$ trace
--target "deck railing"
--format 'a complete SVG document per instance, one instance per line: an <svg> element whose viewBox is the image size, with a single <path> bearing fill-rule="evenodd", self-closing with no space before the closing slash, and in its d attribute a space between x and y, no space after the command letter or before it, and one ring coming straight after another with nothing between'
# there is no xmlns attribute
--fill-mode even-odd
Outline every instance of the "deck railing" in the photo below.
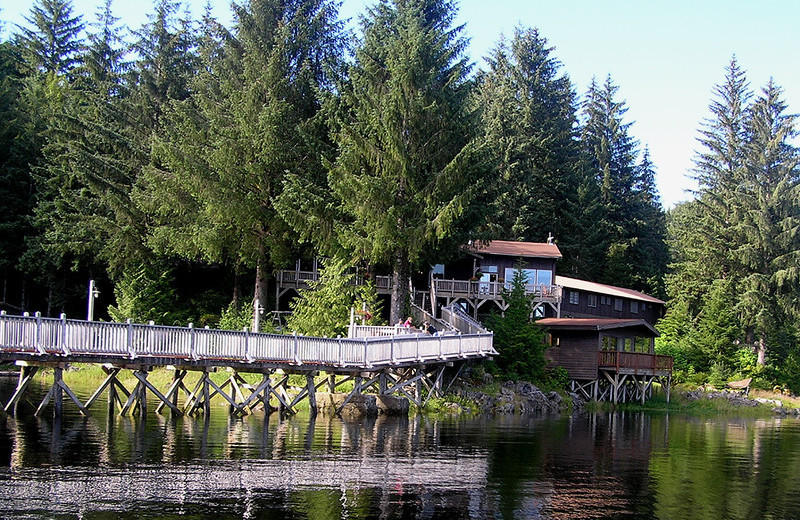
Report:
<svg viewBox="0 0 800 520"><path fill-rule="evenodd" d="M646 353L637 353L613 351L600 351L598 354L598 366L601 368L614 368L618 371L621 369L631 369L637 372L672 371L673 365L673 360L672 356L659 355Z"/></svg>
<svg viewBox="0 0 800 520"><path fill-rule="evenodd" d="M319 271L283 270L279 270L276 274L276 280L279 287L309 288L309 281L318 281L319 277ZM376 289L380 292L392 291L392 276L373 276L372 279L375 284ZM356 275L351 282L354 285L365 285L367 278L361 275Z"/></svg>
<svg viewBox="0 0 800 520"><path fill-rule="evenodd" d="M434 289L437 297L459 297L493 299L501 299L504 291L511 290L512 283L508 282L490 282L466 280L434 279ZM561 286L556 285L529 284L525 286L526 294L533 295L536 299L544 301L559 301L561 297Z"/></svg>
<svg viewBox="0 0 800 520"><path fill-rule="evenodd" d="M15 316L0 314L0 352L8 352L35 355L69 356L73 360L82 355L118 357L124 359L148 357L174 358L196 361L229 361L241 363L277 363L281 364L368 368L388 365L443 361L460 358L484 357L496 354L492 344L493 334L450 335L433 336L420 334L404 334L391 336L358 338L329 338L268 334L187 327L175 327L126 323L89 322L78 320L44 318L38 314L34 316Z"/></svg>
<svg viewBox="0 0 800 520"><path fill-rule="evenodd" d="M475 320L460 308L454 305L446 306L441 309L442 315L442 319L446 321L454 328L464 333L473 334L479 334L488 332L481 323Z"/></svg>

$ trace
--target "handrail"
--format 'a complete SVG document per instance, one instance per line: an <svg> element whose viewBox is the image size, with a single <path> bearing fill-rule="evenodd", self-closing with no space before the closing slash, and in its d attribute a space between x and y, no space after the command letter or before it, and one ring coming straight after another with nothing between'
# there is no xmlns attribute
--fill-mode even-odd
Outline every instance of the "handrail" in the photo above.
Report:
<svg viewBox="0 0 800 520"><path fill-rule="evenodd" d="M150 324L95 322L67 319L63 314L60 319L44 318L38 313L34 316L11 316L0 312L0 353L16 353L33 356L44 355L77 357L102 355L130 359L149 357L173 358L200 361L220 360L244 363L278 363L282 364L365 368L424 362L443 362L457 358L482 357L496 354L491 333L441 336L415 335L357 338L331 338L270 334L188 327L175 327Z"/></svg>
<svg viewBox="0 0 800 520"><path fill-rule="evenodd" d="M433 279L434 289L438 297L464 297L490 299L501 299L504 292L511 290L512 286L511 282L489 282L477 280ZM562 290L561 285L527 284L525 288L525 294L534 296L536 300L552 301L557 302L561 300Z"/></svg>
<svg viewBox="0 0 800 520"><path fill-rule="evenodd" d="M442 307L442 318L447 321L457 330L461 331L462 333L475 334L487 333L488 332L481 323L475 320L457 306L453 305Z"/></svg>
<svg viewBox="0 0 800 520"><path fill-rule="evenodd" d="M646 353L642 353L611 351L598 351L598 367L614 367L617 371L621 368L626 369L653 371L672 371L673 367L673 357L669 356Z"/></svg>

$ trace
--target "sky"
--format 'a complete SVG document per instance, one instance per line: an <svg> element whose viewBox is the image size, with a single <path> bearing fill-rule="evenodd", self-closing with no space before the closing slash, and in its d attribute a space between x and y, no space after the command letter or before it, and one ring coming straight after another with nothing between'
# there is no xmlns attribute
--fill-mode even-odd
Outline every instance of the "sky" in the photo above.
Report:
<svg viewBox="0 0 800 520"><path fill-rule="evenodd" d="M639 140L641 149L648 148L657 172L656 181L662 203L667 209L692 197L691 191L696 187L690 177L697 149L698 128L708 115L714 87L724 81L726 67L734 55L756 94L772 78L783 90L789 113L800 111L800 69L797 65L800 54L800 38L796 34L800 13L800 2L791 0L461 0L457 18L470 42L469 54L477 67L483 67L483 59L503 35L512 36L515 27L536 27L554 49L552 55L560 61L581 97L594 77L602 83L608 75L619 88L616 99L627 104L626 122L632 123L630 134ZM145 22L152 5L150 1L115 0L113 10L128 27L136 28ZM32 1L0 0L0 18L6 25L3 37L31 11ZM343 0L340 12L343 18L357 19L373 0ZM73 0L74 12L90 22L101 0ZM215 14L225 24L231 20L228 0L211 0ZM198 16L206 0L183 1Z"/></svg>

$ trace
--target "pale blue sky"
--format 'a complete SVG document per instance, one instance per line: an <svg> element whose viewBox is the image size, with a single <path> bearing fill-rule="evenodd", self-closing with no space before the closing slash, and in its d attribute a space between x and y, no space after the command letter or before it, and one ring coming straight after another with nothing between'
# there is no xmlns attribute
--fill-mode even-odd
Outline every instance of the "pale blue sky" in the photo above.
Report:
<svg viewBox="0 0 800 520"><path fill-rule="evenodd" d="M554 54L563 64L579 94L583 94L593 76L602 82L609 73L619 89L619 98L627 102L632 135L649 148L658 173L657 182L662 201L667 208L690 197L684 191L694 187L686 175L692 166L699 124L707 115L714 85L723 81L725 67L734 53L756 92L772 77L783 89L790 112L797 111L800 100L800 39L797 35L797 25L800 21L800 2L789 0L680 0L664 1L634 0L462 0L457 21L466 25L465 32L471 39L470 54L478 66L482 66L482 59L502 34L511 35L515 26L537 27L555 48ZM129 27L138 27L151 9L151 1L115 0L115 12ZM5 22L22 23L22 16L29 12L32 2L0 0L0 18ZM344 0L341 11L343 17L355 17L373 2L364 0ZM98 0L74 0L75 11L91 22ZM230 20L227 0L213 0L217 14L222 21ZM194 13L200 13L206 0L191 0Z"/></svg>

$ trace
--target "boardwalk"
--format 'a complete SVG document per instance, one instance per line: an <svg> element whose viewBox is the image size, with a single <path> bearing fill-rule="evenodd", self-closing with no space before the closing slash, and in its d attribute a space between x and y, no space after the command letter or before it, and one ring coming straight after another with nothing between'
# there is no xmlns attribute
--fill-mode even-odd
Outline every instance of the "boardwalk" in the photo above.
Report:
<svg viewBox="0 0 800 520"><path fill-rule="evenodd" d="M62 391L81 406L60 378L60 372L67 364L94 363L107 365L111 379L105 385L129 395L122 409L126 411L149 390L174 411L178 410L175 399L181 387L180 381L163 394L146 381L147 373L152 367L171 366L184 372L190 370L208 372L222 367L238 372L262 373L265 377L262 385L253 389L250 397L237 400L207 378L205 390L185 391L193 402L203 401L206 408L210 391L222 395L240 412L244 411L243 400L248 406L272 392L286 408L295 404L284 392L277 392L269 376L278 370L283 374L302 374L308 377L307 395L311 400L318 385L312 379L320 371L334 376L330 391L336 388L335 375L355 377L355 392L360 393L373 384L379 385L381 394L394 392L411 397L405 388L409 383L424 382L433 367L441 372L447 364L468 359L479 359L496 354L492 346L492 333L436 335L419 334L355 338L325 338L229 331L190 327L172 327L147 324L93 322L36 316L13 316L0 313L0 361L12 361L22 366L16 400L30 381L25 367L51 367L57 370L52 393L57 405ZM143 387L130 392L114 384L115 375L122 369L134 370ZM232 393L241 394L240 379L231 383ZM9 409L17 403L14 398L4 408ZM369 383L360 382L364 376ZM418 394L414 402L421 402Z"/></svg>

